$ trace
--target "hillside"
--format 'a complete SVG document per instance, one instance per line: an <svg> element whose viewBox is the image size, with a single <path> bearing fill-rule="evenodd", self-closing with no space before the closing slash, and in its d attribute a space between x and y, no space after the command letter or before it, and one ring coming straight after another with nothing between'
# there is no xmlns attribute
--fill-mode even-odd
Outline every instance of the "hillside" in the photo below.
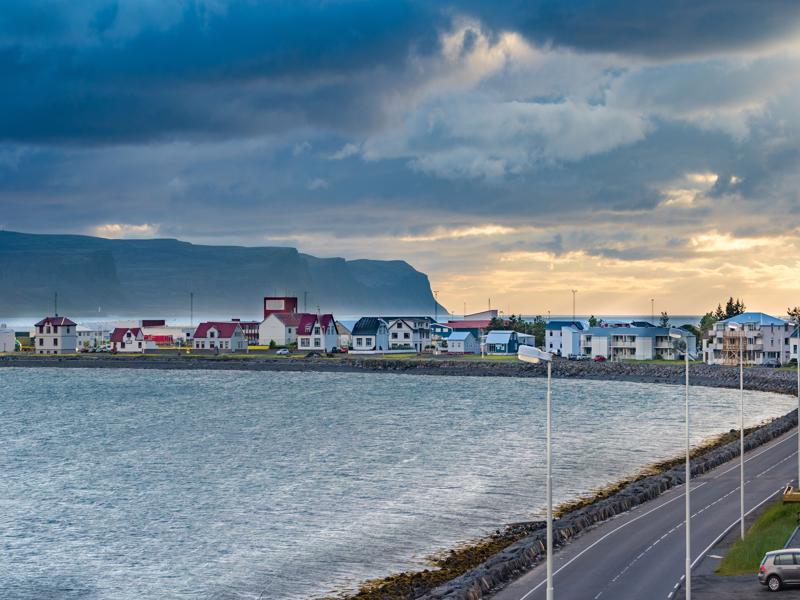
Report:
<svg viewBox="0 0 800 600"><path fill-rule="evenodd" d="M54 291L59 294L59 313L73 315L176 315L188 312L189 292L194 292L196 314L256 317L260 314L263 295L297 295L303 310L304 297L309 311L323 310L345 314L390 313L433 313L434 301L427 276L403 261L345 260L341 258L317 258L287 247L249 247L196 245L172 239L118 240L72 235L42 235L0 231L0 316L37 316L52 311Z"/></svg>

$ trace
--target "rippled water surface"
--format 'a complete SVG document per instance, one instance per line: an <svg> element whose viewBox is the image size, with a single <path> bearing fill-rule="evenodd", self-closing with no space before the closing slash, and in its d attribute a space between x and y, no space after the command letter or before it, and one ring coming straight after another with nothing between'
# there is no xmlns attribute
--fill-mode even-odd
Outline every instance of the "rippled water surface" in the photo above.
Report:
<svg viewBox="0 0 800 600"><path fill-rule="evenodd" d="M485 533L507 522L531 518L539 513L544 499L544 380L358 374L29 369L0 369L0 598L178 599L300 599L349 588L364 579L422 565L425 555ZM643 464L681 452L683 390L677 387L588 381L555 381L555 500L563 501L632 472ZM696 388L692 395L694 441L737 426L737 392ZM749 392L746 411L748 424L786 413L794 407L794 398Z"/></svg>

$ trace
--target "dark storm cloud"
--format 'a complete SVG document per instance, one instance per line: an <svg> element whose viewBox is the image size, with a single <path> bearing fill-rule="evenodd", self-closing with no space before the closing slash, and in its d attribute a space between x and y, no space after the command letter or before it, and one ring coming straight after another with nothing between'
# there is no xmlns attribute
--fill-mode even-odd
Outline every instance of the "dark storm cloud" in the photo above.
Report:
<svg viewBox="0 0 800 600"><path fill-rule="evenodd" d="M518 31L539 42L571 47L587 51L606 51L657 57L700 55L721 51L738 50L772 41L795 31L800 21L800 4L792 0L769 0L762 2L747 0L680 0L668 2L654 2L634 0L575 0L568 2L561 0L515 0L496 2L476 0L465 4L488 23L497 27Z"/></svg>

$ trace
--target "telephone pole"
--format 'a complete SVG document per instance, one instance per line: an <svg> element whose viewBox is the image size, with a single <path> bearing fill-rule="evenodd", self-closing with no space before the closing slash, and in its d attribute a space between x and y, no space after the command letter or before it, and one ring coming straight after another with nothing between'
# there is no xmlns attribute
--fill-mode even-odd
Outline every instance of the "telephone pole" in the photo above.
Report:
<svg viewBox="0 0 800 600"><path fill-rule="evenodd" d="M190 291L190 327L193 327L193 311L194 293Z"/></svg>
<svg viewBox="0 0 800 600"><path fill-rule="evenodd" d="M654 309L654 298L651 298L651 320L653 324L655 324Z"/></svg>
<svg viewBox="0 0 800 600"><path fill-rule="evenodd" d="M54 294L54 316L57 317L58 315L58 294L57 290Z"/></svg>

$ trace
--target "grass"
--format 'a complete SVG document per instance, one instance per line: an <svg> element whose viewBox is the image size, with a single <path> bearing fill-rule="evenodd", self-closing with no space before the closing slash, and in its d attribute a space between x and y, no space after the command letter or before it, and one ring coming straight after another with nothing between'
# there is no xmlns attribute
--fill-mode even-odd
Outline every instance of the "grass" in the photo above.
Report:
<svg viewBox="0 0 800 600"><path fill-rule="evenodd" d="M744 540L737 540L719 566L717 573L721 575L736 575L753 574L757 571L765 552L782 548L798 524L798 513L800 509L799 504L779 502L769 506L753 524L746 533Z"/></svg>

